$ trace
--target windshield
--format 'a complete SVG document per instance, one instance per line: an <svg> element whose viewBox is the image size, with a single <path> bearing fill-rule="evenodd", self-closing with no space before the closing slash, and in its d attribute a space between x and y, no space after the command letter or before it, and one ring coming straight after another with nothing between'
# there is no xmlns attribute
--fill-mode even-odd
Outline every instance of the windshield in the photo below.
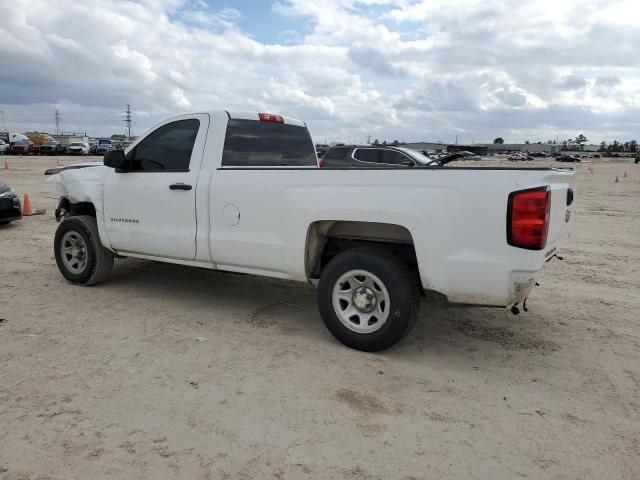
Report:
<svg viewBox="0 0 640 480"><path fill-rule="evenodd" d="M419 164L428 164L434 161L434 160L414 150L404 147L394 147L398 150L401 151L409 156Z"/></svg>
<svg viewBox="0 0 640 480"><path fill-rule="evenodd" d="M82 143L72 143L68 146L82 146Z"/></svg>

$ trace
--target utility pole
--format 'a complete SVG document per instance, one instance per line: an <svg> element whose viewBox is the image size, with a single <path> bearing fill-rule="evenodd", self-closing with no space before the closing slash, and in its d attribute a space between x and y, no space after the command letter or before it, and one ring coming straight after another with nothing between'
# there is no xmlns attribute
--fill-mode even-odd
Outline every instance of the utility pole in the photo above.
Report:
<svg viewBox="0 0 640 480"><path fill-rule="evenodd" d="M123 120L125 122L127 133L127 137L129 141L131 138L132 118L132 114L129 103L127 103L127 108L125 112L122 112L125 116Z"/></svg>
<svg viewBox="0 0 640 480"><path fill-rule="evenodd" d="M371 142L371 136L369 133L367 139L367 144L369 144L370 146Z"/></svg>
<svg viewBox="0 0 640 480"><path fill-rule="evenodd" d="M4 111L0 111L0 131L7 131L6 120Z"/></svg>
<svg viewBox="0 0 640 480"><path fill-rule="evenodd" d="M56 109L54 118L55 120L55 133L56 135L60 135L61 134L60 129L60 125L62 117L62 116L59 111L59 110Z"/></svg>

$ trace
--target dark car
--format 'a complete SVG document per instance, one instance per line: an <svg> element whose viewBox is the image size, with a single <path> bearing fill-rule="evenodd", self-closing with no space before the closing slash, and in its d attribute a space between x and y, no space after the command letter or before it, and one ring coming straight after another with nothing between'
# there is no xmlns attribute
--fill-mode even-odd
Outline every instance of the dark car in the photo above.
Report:
<svg viewBox="0 0 640 480"><path fill-rule="evenodd" d="M334 168L338 167L349 168L392 167L407 167L422 166L430 164L436 164L436 161L421 153L404 147L363 145L346 145L342 146L334 146L328 149L320 162L320 166L324 168Z"/></svg>
<svg viewBox="0 0 640 480"><path fill-rule="evenodd" d="M561 155L556 158L556 161L561 162L581 162L581 159L570 155Z"/></svg>
<svg viewBox="0 0 640 480"><path fill-rule="evenodd" d="M316 152L318 157L320 158L324 156L330 147L329 145L323 144L316 144Z"/></svg>
<svg viewBox="0 0 640 480"><path fill-rule="evenodd" d="M39 148L38 151L41 155L54 155L58 153L58 147L60 146L60 142L56 141L52 142L47 142L43 143Z"/></svg>
<svg viewBox="0 0 640 480"><path fill-rule="evenodd" d="M4 183L0 182L0 225L6 224L12 221L20 219L22 216L21 204L19 199L14 190Z"/></svg>
<svg viewBox="0 0 640 480"><path fill-rule="evenodd" d="M57 147L56 149L56 153L59 155L64 155L66 154L68 149L68 146L69 145L60 143Z"/></svg>

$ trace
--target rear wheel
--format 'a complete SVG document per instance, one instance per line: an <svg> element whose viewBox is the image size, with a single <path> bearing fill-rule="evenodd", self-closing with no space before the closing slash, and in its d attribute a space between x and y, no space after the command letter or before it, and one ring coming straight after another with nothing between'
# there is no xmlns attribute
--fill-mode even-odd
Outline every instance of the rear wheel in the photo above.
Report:
<svg viewBox="0 0 640 480"><path fill-rule="evenodd" d="M408 266L398 257L385 249L373 247L351 249L343 252L332 259L322 272L318 287L318 304L324 323L330 331L340 342L354 349L373 352L389 348L403 338L409 331L417 319L419 307L419 296L415 278Z"/></svg>
<svg viewBox="0 0 640 480"><path fill-rule="evenodd" d="M99 283L107 279L111 272L113 265L113 258L101 245L95 217L84 215L65 218L59 225L55 235L54 248L56 262L61 273L70 282L87 286Z"/></svg>

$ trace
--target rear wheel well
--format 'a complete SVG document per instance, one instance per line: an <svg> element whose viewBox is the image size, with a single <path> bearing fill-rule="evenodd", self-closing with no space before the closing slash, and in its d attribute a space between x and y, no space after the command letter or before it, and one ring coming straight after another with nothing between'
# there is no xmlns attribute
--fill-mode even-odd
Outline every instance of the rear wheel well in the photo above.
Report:
<svg viewBox="0 0 640 480"><path fill-rule="evenodd" d="M371 222L337 221L319 221L312 224L308 229L305 265L308 279L318 279L323 269L335 256L344 251L355 248L373 246L384 249L396 255L414 271L421 291L422 289L413 238L408 230L400 225Z"/></svg>

